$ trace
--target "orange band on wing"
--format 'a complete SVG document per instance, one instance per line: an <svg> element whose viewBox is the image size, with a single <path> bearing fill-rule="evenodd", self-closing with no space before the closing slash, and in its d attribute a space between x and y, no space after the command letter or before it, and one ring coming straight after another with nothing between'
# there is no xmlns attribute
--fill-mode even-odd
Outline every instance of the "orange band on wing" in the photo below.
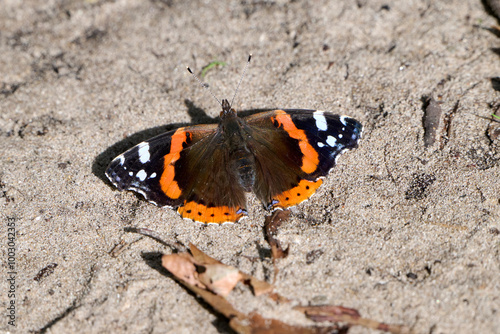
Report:
<svg viewBox="0 0 500 334"><path fill-rule="evenodd" d="M240 209L242 208L224 206L218 207L208 207L204 205L196 203L192 201L190 202L185 202L184 205L178 208L177 211L183 218L186 218L203 223L214 223L235 222L247 215L245 210Z"/></svg>
<svg viewBox="0 0 500 334"><path fill-rule="evenodd" d="M301 168L304 172L308 174L313 173L317 169L319 162L319 156L317 152L310 144L308 140L304 130L301 130L296 127L291 118L290 115L285 112L280 110L281 111L277 111L277 116L273 117L273 122L277 121L283 128L288 134L290 137L298 140L300 149L303 155Z"/></svg>
<svg viewBox="0 0 500 334"><path fill-rule="evenodd" d="M319 179L316 181L301 180L297 186L274 197L272 201L277 200L278 202L272 205L272 208L285 208L299 204L313 195L322 183L322 179Z"/></svg>
<svg viewBox="0 0 500 334"><path fill-rule="evenodd" d="M188 132L184 131L184 128L179 128L171 137L170 153L164 157L164 170L159 181L161 188L165 195L172 199L178 199L183 191L179 187L177 181L174 180L175 174L175 163L180 157L180 152L183 148L183 143L186 143L187 136L192 135Z"/></svg>

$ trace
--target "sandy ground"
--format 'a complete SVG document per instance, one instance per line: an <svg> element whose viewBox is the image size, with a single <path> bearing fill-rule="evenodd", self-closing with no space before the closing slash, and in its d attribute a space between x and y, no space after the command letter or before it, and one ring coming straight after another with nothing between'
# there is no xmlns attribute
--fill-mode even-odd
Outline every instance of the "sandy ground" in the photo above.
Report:
<svg viewBox="0 0 500 334"><path fill-rule="evenodd" d="M281 1L17 1L3 0L0 12L0 158L1 256L0 313L4 315L11 300L16 302L16 327L9 326L7 316L1 316L0 330L23 333L232 333L224 321L156 266L158 254L172 251L152 239L123 231L128 227L150 228L168 240L191 242L210 255L262 279L272 280L273 267L262 230L265 212L254 197L249 198L250 218L233 226L201 226L181 219L173 210L157 208L129 192L119 192L105 179L104 170L113 157L150 136L184 125L214 121L221 108L184 70L187 64L200 74L203 67L216 60L228 63L210 70L205 78L218 98L231 97L249 52L255 56L233 107L243 111L273 108L323 109L356 117L366 127L360 147L344 155L314 198L296 207L290 220L280 229L279 239L290 248L290 256L278 263L277 292L304 304L335 304L358 309L363 316L388 323L405 324L418 333L500 333L500 124L484 118L500 109L499 35L488 28L497 23L480 1ZM266 315L300 323L309 323L284 307L252 296L242 286L230 299L244 312L256 310ZM438 121L437 132L424 146L423 118L428 113ZM8 224L15 225L15 264L8 268ZM15 270L15 298L8 298L8 272ZM116 257L110 251L121 242L127 245ZM358 328L350 333L371 332Z"/></svg>

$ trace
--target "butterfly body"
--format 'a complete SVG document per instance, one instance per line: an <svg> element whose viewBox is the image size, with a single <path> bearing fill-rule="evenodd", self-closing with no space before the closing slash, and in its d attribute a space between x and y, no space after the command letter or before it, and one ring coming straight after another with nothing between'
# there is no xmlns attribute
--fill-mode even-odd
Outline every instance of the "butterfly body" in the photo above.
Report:
<svg viewBox="0 0 500 334"><path fill-rule="evenodd" d="M235 222L247 216L246 205L246 193L253 192L268 210L281 209L298 204L313 195L322 183L322 178L326 176L334 165L337 158L343 151L357 147L362 131L361 123L351 118L314 110L274 110L240 118L227 100L223 100L219 124L190 126L171 131L141 143L115 158L108 167L106 174L112 183L120 190L132 190L142 194L148 200L160 206L176 208L181 217L204 223L214 223Z"/></svg>
<svg viewBox="0 0 500 334"><path fill-rule="evenodd" d="M227 100L223 100L222 103L223 110L220 116L220 122L217 131L221 132L221 141L222 149L228 152L229 167L227 172L231 173L234 172L239 183L246 192L251 192L255 179L255 159L253 153L248 147L246 138L250 135L245 132L246 125L244 120L236 115L235 109L231 109Z"/></svg>

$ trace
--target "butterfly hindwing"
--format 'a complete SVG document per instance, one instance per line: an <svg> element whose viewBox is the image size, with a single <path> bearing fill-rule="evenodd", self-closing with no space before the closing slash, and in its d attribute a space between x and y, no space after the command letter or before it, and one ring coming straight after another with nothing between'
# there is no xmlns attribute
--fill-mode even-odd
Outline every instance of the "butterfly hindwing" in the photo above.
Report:
<svg viewBox="0 0 500 334"><path fill-rule="evenodd" d="M214 223L235 222L247 215L245 191L238 181L235 171L231 169L229 153L225 142L219 131L220 129L202 145L192 145L181 152L180 157L175 166L175 175L185 195L185 202L177 209L182 217L205 223Z"/></svg>

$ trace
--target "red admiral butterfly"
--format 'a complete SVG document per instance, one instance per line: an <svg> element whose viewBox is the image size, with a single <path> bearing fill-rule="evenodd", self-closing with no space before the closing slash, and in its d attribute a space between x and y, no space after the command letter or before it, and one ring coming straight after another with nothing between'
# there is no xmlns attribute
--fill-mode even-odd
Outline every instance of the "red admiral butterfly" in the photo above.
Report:
<svg viewBox="0 0 500 334"><path fill-rule="evenodd" d="M362 133L362 125L352 118L315 110L274 110L240 118L227 100L223 99L219 123L184 127L163 134L141 143L115 158L106 170L106 175L119 190L134 190L156 205L176 208L181 217L204 223L214 223L235 222L247 216L245 192L253 192L268 210L282 209L299 204L314 194L342 152L356 147Z"/></svg>

